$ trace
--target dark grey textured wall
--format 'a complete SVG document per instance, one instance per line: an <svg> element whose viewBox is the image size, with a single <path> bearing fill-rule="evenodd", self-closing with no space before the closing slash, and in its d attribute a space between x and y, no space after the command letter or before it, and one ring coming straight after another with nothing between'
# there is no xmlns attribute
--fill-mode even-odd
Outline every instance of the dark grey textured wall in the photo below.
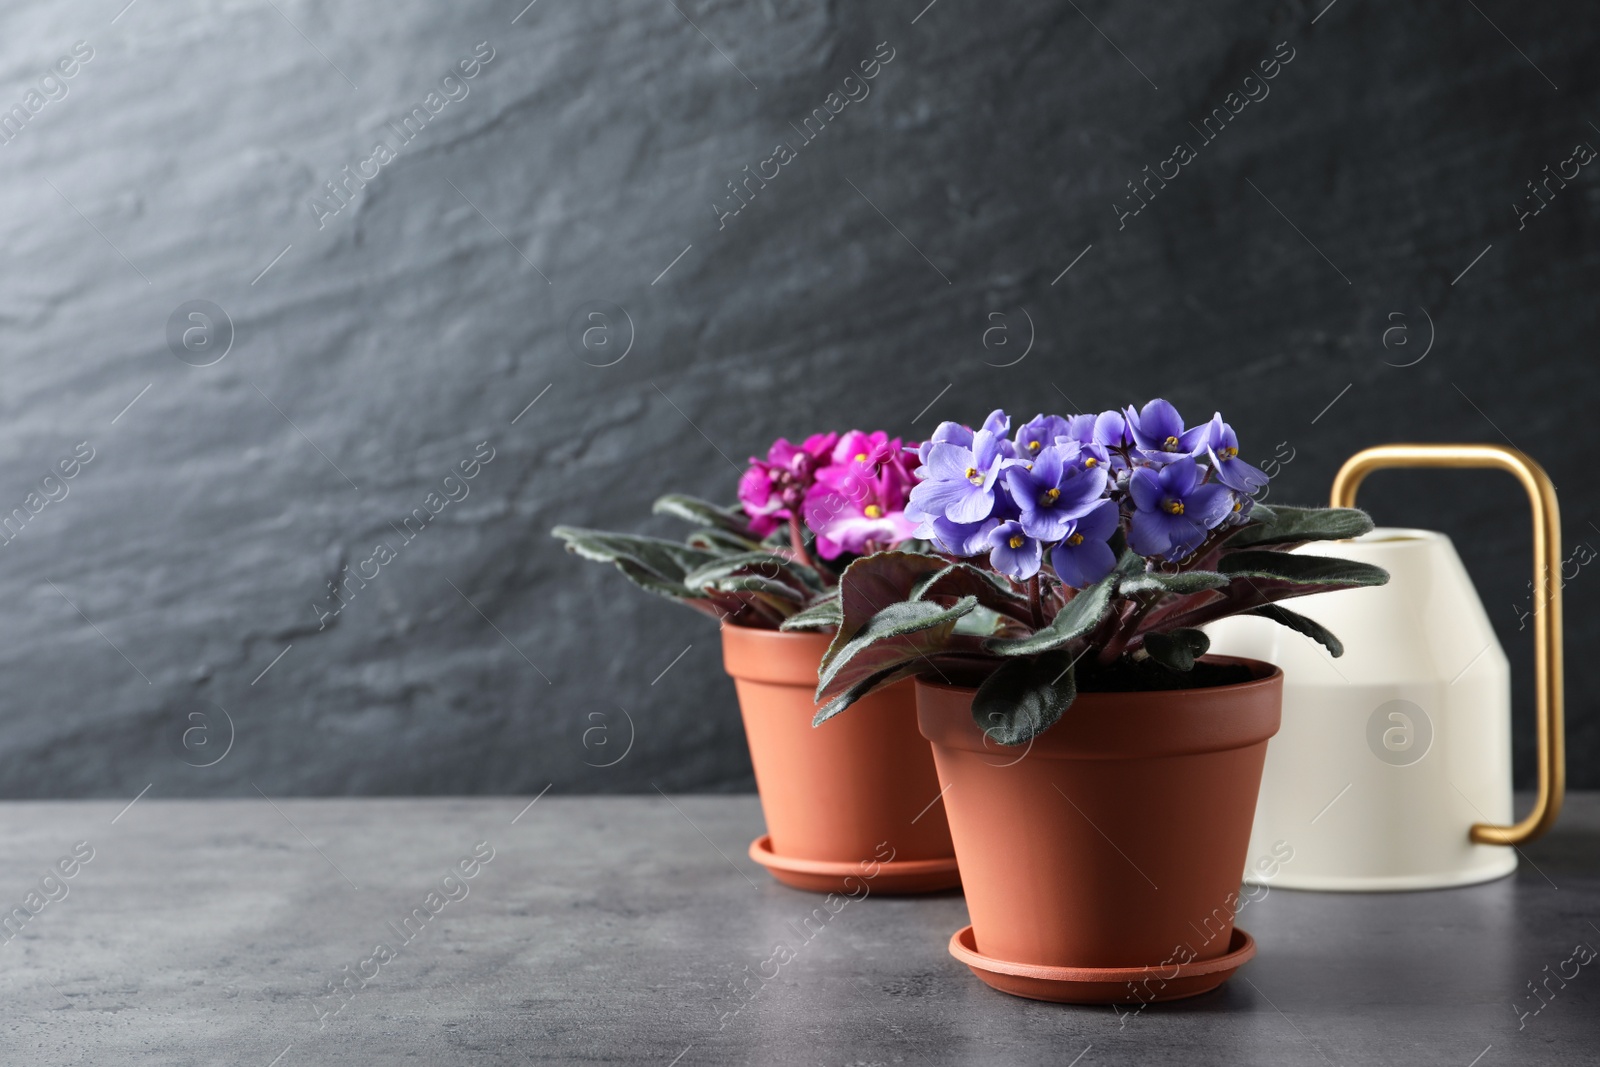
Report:
<svg viewBox="0 0 1600 1067"><path fill-rule="evenodd" d="M877 3L518 0L326 4L307 0L9 3L0 14L0 105L27 118L1 147L0 510L44 504L0 552L0 792L7 796L374 793L744 788L752 779L712 626L564 554L545 532L556 521L668 533L647 505L667 488L728 498L738 462L776 435L861 424L916 435L944 418L1098 407L1164 394L1196 418L1223 408L1255 457L1286 456L1275 498L1315 502L1349 452L1390 439L1513 441L1548 465L1564 496L1568 545L1600 544L1593 479L1599 167L1589 166L1520 224L1514 206L1581 141L1598 146L1594 17L1586 5L1305 3ZM1363 498L1382 521L1451 531L1525 684L1528 631L1518 632L1530 541L1517 489L1494 475L1391 475ZM1572 782L1600 786L1594 707L1600 568L1588 567L1568 585ZM812 144L793 128L881 46L894 57ZM1266 58L1294 56L1212 144L1192 128ZM385 543L397 553L339 615L323 619L325 584ZM1137 216L1124 186L1183 140L1198 152ZM783 142L797 153L737 216L727 185ZM28 494L80 441L94 456L51 502ZM431 493L464 490L407 544L396 529ZM609 348L575 344L573 322L608 304ZM93 53L70 80L27 94L81 40ZM324 187L347 167L378 172L344 207ZM223 309L176 359L191 300ZM387 124L431 103L437 112L408 144ZM483 41L476 77L425 99ZM493 450L471 481L444 483L458 463ZM1528 771L1528 701L1519 695L1520 767Z"/></svg>

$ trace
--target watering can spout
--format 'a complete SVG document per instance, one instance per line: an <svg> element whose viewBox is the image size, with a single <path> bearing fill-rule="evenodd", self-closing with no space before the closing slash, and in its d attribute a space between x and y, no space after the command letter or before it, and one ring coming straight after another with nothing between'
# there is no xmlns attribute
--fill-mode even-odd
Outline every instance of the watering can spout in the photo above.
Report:
<svg viewBox="0 0 1600 1067"><path fill-rule="evenodd" d="M1483 822L1472 825L1470 839L1480 844L1517 845L1539 838L1555 824L1563 804L1565 787L1563 624L1561 583L1554 573L1561 557L1560 510L1553 484L1541 465L1519 450L1492 444L1389 444L1366 449L1349 458L1336 474L1331 493L1332 507L1354 507L1357 490L1368 475L1377 470L1400 468L1491 468L1513 473L1528 494L1532 515L1533 564L1534 636L1536 645L1535 680L1537 712L1538 793L1531 812L1512 826Z"/></svg>

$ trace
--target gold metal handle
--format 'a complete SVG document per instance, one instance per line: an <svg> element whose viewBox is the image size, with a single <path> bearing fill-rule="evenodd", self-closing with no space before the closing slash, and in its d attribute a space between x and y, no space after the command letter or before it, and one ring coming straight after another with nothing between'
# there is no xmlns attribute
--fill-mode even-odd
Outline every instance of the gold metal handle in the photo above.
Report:
<svg viewBox="0 0 1600 1067"><path fill-rule="evenodd" d="M1538 794L1532 811L1514 826L1474 823L1470 835L1472 842L1513 846L1538 838L1555 824L1563 804L1565 786L1563 630L1561 581L1552 579L1551 567L1560 567L1561 544L1559 508L1553 484L1541 465L1517 449L1488 444L1392 444L1365 449L1347 460L1336 475L1330 496L1333 507L1353 507L1359 486L1371 471L1398 468L1494 468L1516 475L1528 494L1532 511L1533 549L1534 636L1536 644L1535 677L1537 712Z"/></svg>

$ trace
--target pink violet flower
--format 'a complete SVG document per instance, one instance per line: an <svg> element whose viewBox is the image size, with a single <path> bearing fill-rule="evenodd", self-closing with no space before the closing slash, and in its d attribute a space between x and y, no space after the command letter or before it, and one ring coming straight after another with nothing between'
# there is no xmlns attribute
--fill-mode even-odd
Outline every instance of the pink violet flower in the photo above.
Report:
<svg viewBox="0 0 1600 1067"><path fill-rule="evenodd" d="M918 480L912 472L916 447L879 431L870 433L854 429L842 435L834 433L812 435L798 446L782 438L773 443L765 460L751 457L751 465L740 478L738 495L753 532L763 538L798 516L816 536L816 551L823 559L832 560L845 553L866 554L898 545L915 536L916 523L905 514L909 493Z"/></svg>
<svg viewBox="0 0 1600 1067"><path fill-rule="evenodd" d="M859 555L887 549L913 537L917 525L905 513L910 491L917 481L910 468L910 453L899 438L891 439L882 430L871 434L853 430L842 437L833 454L834 463L818 472L816 483L806 497L803 514L806 524L817 535L817 552L829 561L846 552Z"/></svg>
<svg viewBox="0 0 1600 1067"><path fill-rule="evenodd" d="M750 520L751 530L763 538L798 514L807 493L815 481L817 471L831 455L839 439L837 433L813 434L798 446L783 438L777 439L770 447L765 461L750 457L751 465L740 478L738 489L739 500Z"/></svg>

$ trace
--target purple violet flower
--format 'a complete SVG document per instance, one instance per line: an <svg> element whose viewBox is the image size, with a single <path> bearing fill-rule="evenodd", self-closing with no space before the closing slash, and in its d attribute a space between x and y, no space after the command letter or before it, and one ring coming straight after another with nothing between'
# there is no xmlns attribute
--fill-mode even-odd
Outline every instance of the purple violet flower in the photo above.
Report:
<svg viewBox="0 0 1600 1067"><path fill-rule="evenodd" d="M1032 459L1040 454L1043 449L1055 444L1058 439L1069 436L1069 422L1060 416L1041 414L1023 425L1017 432L1014 442L1017 458Z"/></svg>
<svg viewBox="0 0 1600 1067"><path fill-rule="evenodd" d="M928 439L917 446L917 455L921 464L926 465L931 450L935 445L945 443L971 448L973 433L970 427L948 420L939 424Z"/></svg>
<svg viewBox="0 0 1600 1067"><path fill-rule="evenodd" d="M1266 485L1270 478L1264 472L1238 457L1239 450L1237 435L1231 427L1223 421L1220 413L1215 413L1207 428L1208 454L1220 482L1232 489L1245 494L1252 494Z"/></svg>
<svg viewBox="0 0 1600 1067"><path fill-rule="evenodd" d="M1103 469L1108 475L1117 470L1119 457L1102 444L1079 444L1065 439L1057 445L1061 451L1064 464L1084 470Z"/></svg>
<svg viewBox="0 0 1600 1067"><path fill-rule="evenodd" d="M939 551L951 556L964 558L979 555L989 550L988 533L999 521L993 519L980 523L967 524L955 523L941 516L923 518L914 532L916 537L929 541Z"/></svg>
<svg viewBox="0 0 1600 1067"><path fill-rule="evenodd" d="M1230 526L1243 525L1251 520L1251 514L1256 501L1253 497L1235 492L1231 512L1224 518L1224 524Z"/></svg>
<svg viewBox="0 0 1600 1067"><path fill-rule="evenodd" d="M1124 449L1132 447L1135 443L1126 417L1121 411L1109 410L1096 415L1090 442L1111 449Z"/></svg>
<svg viewBox="0 0 1600 1067"><path fill-rule="evenodd" d="M933 445L941 443L949 443L971 448L975 433L970 427L951 421L945 421L938 426L928 440L919 445L917 451L919 460L926 465ZM1003 410L997 409L989 414L980 428L998 436L1005 436L1009 431L1010 420Z"/></svg>
<svg viewBox="0 0 1600 1067"><path fill-rule="evenodd" d="M1185 455L1160 468L1140 467L1133 470L1128 483L1129 493L1136 507L1129 530L1129 545L1140 555L1148 557L1165 556L1169 559L1181 559L1201 543L1209 530L1219 525L1233 510L1234 496L1227 487L1218 483L1202 484L1206 469Z"/></svg>
<svg viewBox="0 0 1600 1067"><path fill-rule="evenodd" d="M985 428L974 433L971 448L944 442L934 444L929 450L926 464L916 472L924 480L912 490L911 500L921 514L944 517L958 523L982 522L994 513L996 505L996 485L1002 469L1009 462L1000 445L1009 443Z"/></svg>
<svg viewBox="0 0 1600 1067"><path fill-rule="evenodd" d="M1067 430L1064 436L1081 445L1094 444L1094 430L1097 419L1096 415L1089 413L1085 413L1066 417Z"/></svg>
<svg viewBox="0 0 1600 1067"><path fill-rule="evenodd" d="M1119 526L1120 511L1114 502L1105 499L1075 521L1067 535L1052 551L1051 562L1058 576L1069 586L1081 589L1100 581L1115 568L1116 556L1107 542Z"/></svg>
<svg viewBox="0 0 1600 1067"><path fill-rule="evenodd" d="M1184 428L1183 419L1174 406L1162 398L1150 400L1138 413L1130 406L1126 411L1127 422L1135 443L1146 459L1156 463L1166 463L1185 456L1194 456L1204 451L1207 444L1210 428L1209 423L1188 429Z"/></svg>
<svg viewBox="0 0 1600 1067"><path fill-rule="evenodd" d="M1105 494L1107 476L1104 467L1096 466L1085 469L1077 464L1078 449L1069 442L1066 446L1050 446L1043 449L1031 463L1014 465L1005 470L1006 484L1019 511L1021 527L1031 536L1047 542L1062 541L1071 531L1073 521L1093 507ZM1071 463L1063 453L1070 449Z"/></svg>
<svg viewBox="0 0 1600 1067"><path fill-rule="evenodd" d="M1128 454L1134 447L1134 441L1126 416L1118 410L1108 410L1093 417L1092 427L1088 433L1088 440L1081 445L1099 462L1107 464L1112 472L1125 472L1128 465Z"/></svg>
<svg viewBox="0 0 1600 1067"><path fill-rule="evenodd" d="M1034 577L1041 570L1043 547L1039 540L1028 535L1020 524L1014 520L1000 523L989 531L990 562L996 571L1019 581Z"/></svg>
<svg viewBox="0 0 1600 1067"><path fill-rule="evenodd" d="M1037 415L1008 439L1009 416L997 409L978 430L944 422L918 451L923 460L903 514L916 536L929 541L942 553L956 557L988 557L991 568L1018 581L1037 575L1048 552L1057 577L1073 588L1083 588L1104 578L1116 565L1110 541L1126 529L1129 547L1146 558L1178 560L1195 551L1215 528L1249 521L1256 491L1266 483L1266 475L1239 458L1237 435L1219 416L1190 428L1173 405L1158 397L1142 407L1071 416ZM837 445L854 460L854 437Z"/></svg>

